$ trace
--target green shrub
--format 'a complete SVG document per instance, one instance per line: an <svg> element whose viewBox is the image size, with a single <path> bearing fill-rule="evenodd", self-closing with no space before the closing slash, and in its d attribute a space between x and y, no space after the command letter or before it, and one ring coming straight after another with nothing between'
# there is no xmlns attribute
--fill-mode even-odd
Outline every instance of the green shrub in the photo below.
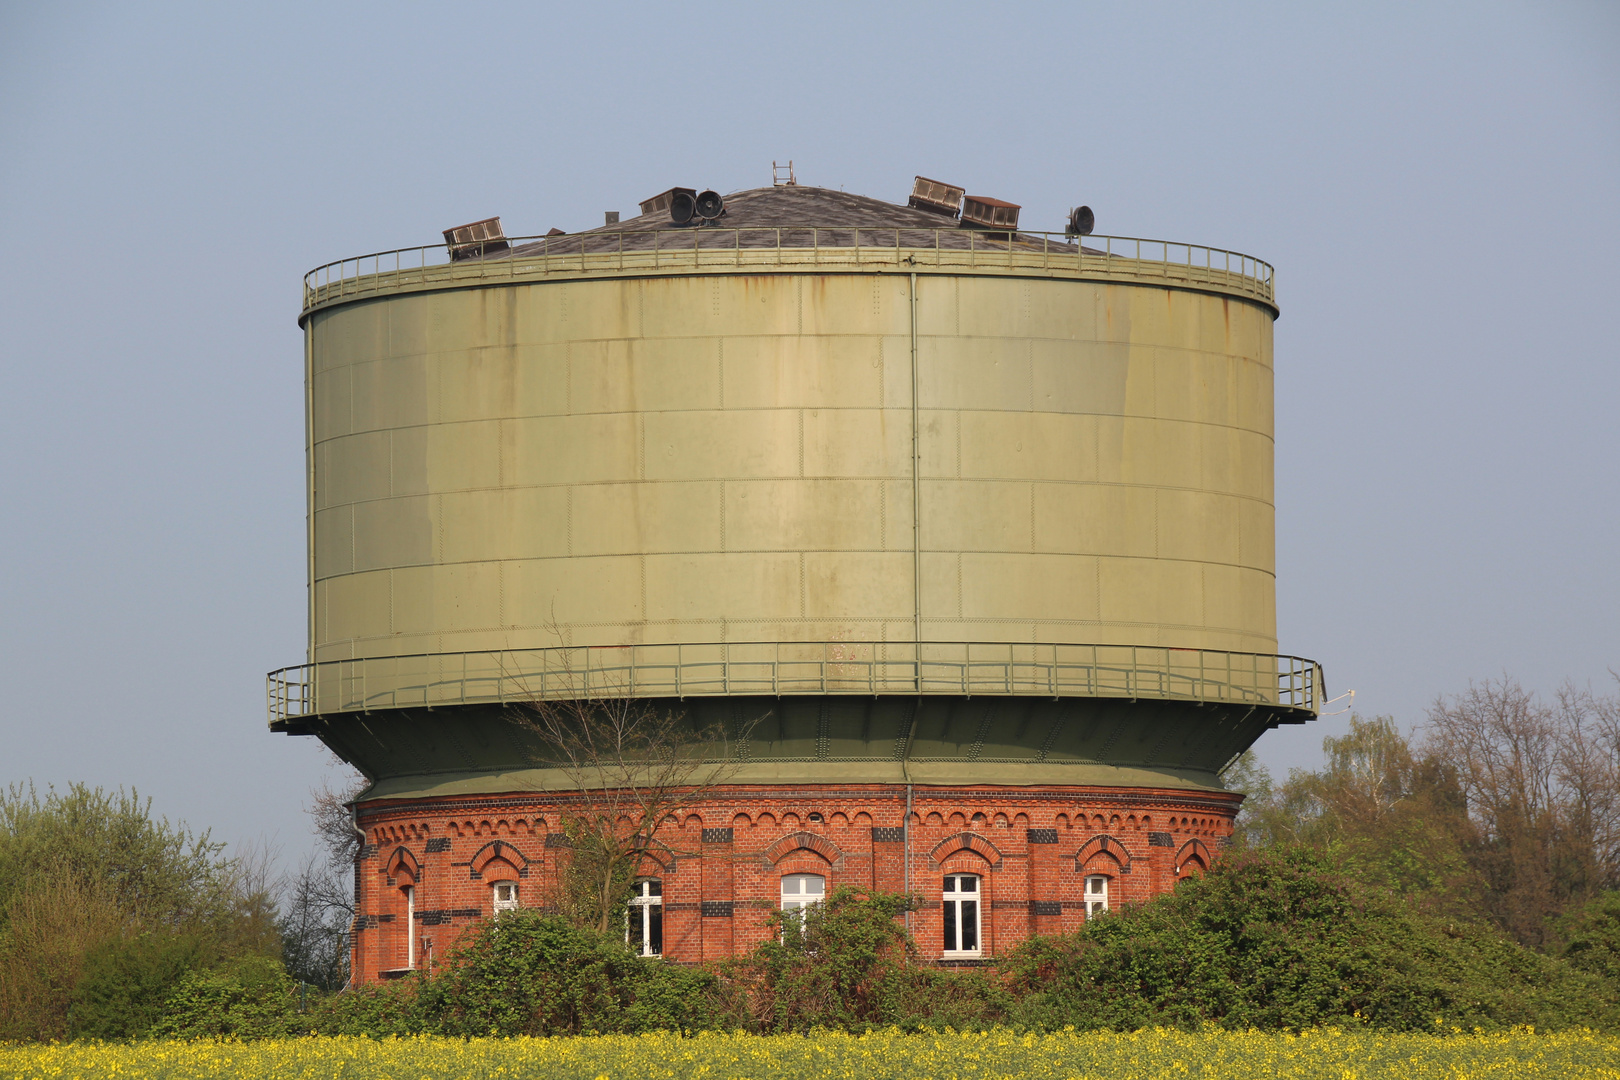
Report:
<svg viewBox="0 0 1620 1080"><path fill-rule="evenodd" d="M1603 979L1607 985L1611 1002L1620 1003L1620 892L1609 890L1560 920L1559 935L1565 943L1560 956L1573 967Z"/></svg>
<svg viewBox="0 0 1620 1080"><path fill-rule="evenodd" d="M144 1034L162 1018L167 1000L187 974L215 960L212 942L202 936L159 929L128 938L113 938L88 953L83 972L75 989L69 1015L72 1036L102 1039L131 1039Z"/></svg>
<svg viewBox="0 0 1620 1080"><path fill-rule="evenodd" d="M867 893L845 888L834 891L822 904L774 917L772 937L746 958L725 968L728 978L751 996L754 1026L769 1032L803 1032L819 1027L857 1031L892 1025L910 1029L927 1026L977 1027L1003 1014L1008 1000L997 984L976 971L954 972L915 965L916 945L899 919L913 906L909 897L878 892Z"/></svg>
<svg viewBox="0 0 1620 1080"><path fill-rule="evenodd" d="M164 1005L161 1018L150 1028L150 1034L160 1037L189 1039L230 1037L241 1039L272 1038L294 1034L303 1029L297 1009L297 985L287 976L281 962L258 956L248 956L237 959L218 971L193 971L183 977Z"/></svg>
<svg viewBox="0 0 1620 1080"><path fill-rule="evenodd" d="M1228 1028L1297 1029L1329 1024L1365 1023L1385 1029L1501 1028L1523 1023L1551 1027L1612 1024L1593 980L1551 959L1523 949L1482 924L1440 921L1336 874L1321 855L1300 849L1229 857L1201 879L1183 882L1173 895L1090 922L1076 935L1030 941L1002 965L1020 1002L1015 1018L1030 1026L1128 1029L1158 1025L1193 1027L1212 1022Z"/></svg>
<svg viewBox="0 0 1620 1080"><path fill-rule="evenodd" d="M415 978L376 986L363 986L336 993L318 992L312 988L301 1000L303 1011L295 1020L299 1030L324 1035L368 1036L375 1038L425 1033L418 996L419 982Z"/></svg>
<svg viewBox="0 0 1620 1080"><path fill-rule="evenodd" d="M420 986L421 1017L426 1029L449 1035L540 1035L701 1029L717 1026L720 1017L718 985L714 973L638 957L620 939L576 927L559 916L513 911L472 929L441 971Z"/></svg>

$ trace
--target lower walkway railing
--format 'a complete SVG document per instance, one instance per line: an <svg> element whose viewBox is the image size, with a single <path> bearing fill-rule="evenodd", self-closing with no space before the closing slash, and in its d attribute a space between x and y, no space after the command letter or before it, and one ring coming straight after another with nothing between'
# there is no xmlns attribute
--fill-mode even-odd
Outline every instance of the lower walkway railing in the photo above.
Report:
<svg viewBox="0 0 1620 1080"><path fill-rule="evenodd" d="M1116 698L1245 703L1317 712L1324 682L1317 662L1291 656L1149 646L1005 643L742 642L500 650L331 660L280 669L266 676L270 723L317 715L401 708L611 697L651 697L827 695L997 695Z"/></svg>

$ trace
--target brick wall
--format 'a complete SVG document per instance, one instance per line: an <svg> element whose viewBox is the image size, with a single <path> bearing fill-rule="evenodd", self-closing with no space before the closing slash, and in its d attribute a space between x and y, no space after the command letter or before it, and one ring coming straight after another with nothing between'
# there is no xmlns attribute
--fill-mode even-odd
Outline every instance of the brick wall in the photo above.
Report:
<svg viewBox="0 0 1620 1080"><path fill-rule="evenodd" d="M749 787L723 791L658 833L669 852L641 872L663 881L665 955L672 960L698 963L746 950L762 939L785 874L822 874L829 892L841 886L903 892L909 871L910 890L924 899L911 924L924 958L940 959L942 947L941 885L946 874L969 873L981 878L983 955L988 959L1031 935L1075 930L1084 919L1083 890L1087 875L1107 876L1111 905L1142 901L1173 888L1176 879L1205 870L1228 842L1240 795L1141 788L915 787L908 828L904 788L888 785L834 787ZM407 925L414 934L416 967L441 960L467 926L492 913L495 885L514 884L521 907L545 906L567 848L561 824L570 797L514 795L462 799L378 801L360 805L360 821L368 839L359 861L353 963L359 981L375 981L408 966Z"/></svg>

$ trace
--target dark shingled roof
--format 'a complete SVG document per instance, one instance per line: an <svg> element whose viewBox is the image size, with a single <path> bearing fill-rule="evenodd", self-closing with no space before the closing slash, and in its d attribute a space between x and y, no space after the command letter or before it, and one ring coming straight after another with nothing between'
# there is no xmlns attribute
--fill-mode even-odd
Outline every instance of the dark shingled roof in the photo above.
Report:
<svg viewBox="0 0 1620 1080"><path fill-rule="evenodd" d="M943 230L937 241L941 248L957 249L1006 250L1006 233L963 227L949 216L826 188L793 185L745 190L724 196L725 214L711 225L674 225L667 211L633 217L616 224L519 245L488 258L504 258L586 251L638 250L707 248L830 247L935 247L935 230ZM1020 235L1019 240L1039 247L1045 242L1051 251L1075 251L1074 245Z"/></svg>

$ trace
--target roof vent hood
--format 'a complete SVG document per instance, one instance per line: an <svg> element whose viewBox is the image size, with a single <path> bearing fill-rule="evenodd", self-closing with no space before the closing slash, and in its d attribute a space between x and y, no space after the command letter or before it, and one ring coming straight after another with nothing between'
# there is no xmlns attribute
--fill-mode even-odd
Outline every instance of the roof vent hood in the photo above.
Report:
<svg viewBox="0 0 1620 1080"><path fill-rule="evenodd" d="M679 187L674 187L639 203L641 215L645 216L663 212L669 210L676 195L683 194L695 199L698 193L695 189Z"/></svg>
<svg viewBox="0 0 1620 1080"><path fill-rule="evenodd" d="M961 223L965 226L972 226L1002 230L1017 230L1021 205L981 196L966 196L962 202Z"/></svg>
<svg viewBox="0 0 1620 1080"><path fill-rule="evenodd" d="M508 250L509 245L504 235L499 216L444 230L443 234L452 262Z"/></svg>
<svg viewBox="0 0 1620 1080"><path fill-rule="evenodd" d="M957 217L965 189L920 176L915 176L913 191L908 201L910 207L936 213L947 215L953 219Z"/></svg>

